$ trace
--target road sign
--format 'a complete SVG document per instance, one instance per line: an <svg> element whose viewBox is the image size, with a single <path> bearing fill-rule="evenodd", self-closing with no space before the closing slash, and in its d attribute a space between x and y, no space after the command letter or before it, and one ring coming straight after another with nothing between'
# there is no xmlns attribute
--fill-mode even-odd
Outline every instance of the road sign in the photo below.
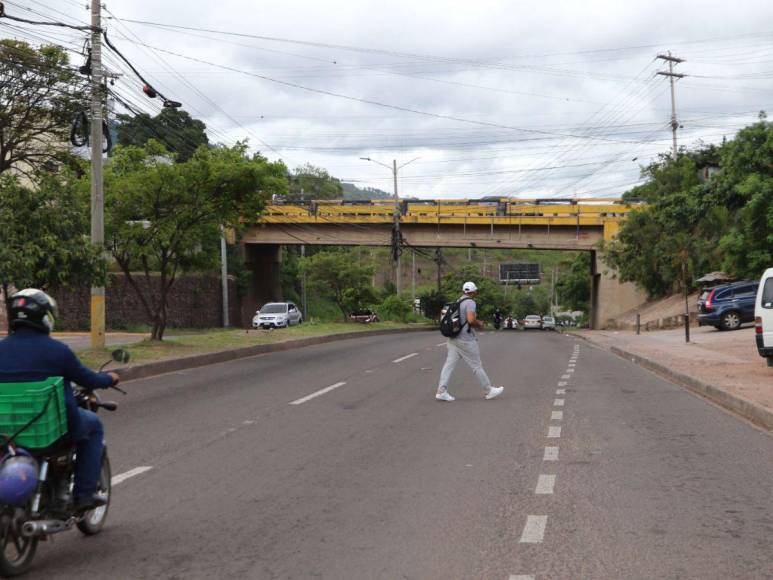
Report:
<svg viewBox="0 0 773 580"><path fill-rule="evenodd" d="M510 264L500 263L500 282L504 283L519 284L538 284L541 282L540 263L508 263Z"/></svg>

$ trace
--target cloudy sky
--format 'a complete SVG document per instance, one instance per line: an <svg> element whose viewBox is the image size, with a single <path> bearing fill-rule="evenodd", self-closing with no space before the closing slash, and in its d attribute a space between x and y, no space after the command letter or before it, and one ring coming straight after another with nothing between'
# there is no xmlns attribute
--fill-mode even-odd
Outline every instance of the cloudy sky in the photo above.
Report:
<svg viewBox="0 0 773 580"><path fill-rule="evenodd" d="M528 197L618 196L638 182L640 166L671 149L670 96L667 78L655 74L668 66L656 56L668 51L685 60L675 70L686 75L676 86L680 146L694 147L701 142L717 142L755 120L760 109L773 110L773 3L768 0L638 1L450 1L350 2L273 1L131 0L106 4L105 23L114 43L152 84L207 124L211 141L229 144L247 138L252 148L293 168L309 162L344 180L392 191L390 170L359 158L368 157L387 164L412 162L400 170L399 194L430 198L471 198L489 195ZM7 0L6 12L32 19L55 19L70 23L89 20L82 0ZM143 96L140 81L109 51L106 66L124 74L111 89L135 109L156 113L161 105ZM0 19L0 36L54 41L80 52L84 34L40 27L12 27ZM115 112L126 112L119 102Z"/></svg>

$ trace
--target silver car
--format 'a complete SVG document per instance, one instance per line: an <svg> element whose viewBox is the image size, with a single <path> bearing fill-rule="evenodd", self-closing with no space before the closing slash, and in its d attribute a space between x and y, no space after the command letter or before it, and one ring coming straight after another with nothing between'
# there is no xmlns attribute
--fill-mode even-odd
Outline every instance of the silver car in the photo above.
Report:
<svg viewBox="0 0 773 580"><path fill-rule="evenodd" d="M523 323L523 327L525 330L532 329L542 329L542 318L538 315L529 315L525 317Z"/></svg>
<svg viewBox="0 0 773 580"><path fill-rule="evenodd" d="M542 319L542 330L556 330L556 323L554 317L550 316L544 316Z"/></svg>
<svg viewBox="0 0 773 580"><path fill-rule="evenodd" d="M288 327L295 324L301 324L303 320L301 312L295 304L291 302L272 302L264 305L261 309L257 311L253 319L252 324L253 328L279 328Z"/></svg>

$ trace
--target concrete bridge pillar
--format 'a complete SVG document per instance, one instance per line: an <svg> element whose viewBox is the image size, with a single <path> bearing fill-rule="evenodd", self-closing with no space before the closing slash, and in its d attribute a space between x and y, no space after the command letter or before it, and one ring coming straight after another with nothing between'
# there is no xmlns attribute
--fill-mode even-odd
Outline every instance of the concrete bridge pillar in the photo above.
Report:
<svg viewBox="0 0 773 580"><path fill-rule="evenodd" d="M592 281L591 290L591 304L590 323L592 329L603 329L607 327L609 320L617 318L624 313L637 307L646 302L647 296L645 292L632 283L628 282L624 283L619 280L616 272L611 267L604 264L598 251L591 251L591 268Z"/></svg>
<svg viewBox="0 0 773 580"><path fill-rule="evenodd" d="M255 311L266 302L283 300L281 282L282 246L275 244L242 244L245 265L251 274L247 294L242 302L242 318L247 324L251 324Z"/></svg>

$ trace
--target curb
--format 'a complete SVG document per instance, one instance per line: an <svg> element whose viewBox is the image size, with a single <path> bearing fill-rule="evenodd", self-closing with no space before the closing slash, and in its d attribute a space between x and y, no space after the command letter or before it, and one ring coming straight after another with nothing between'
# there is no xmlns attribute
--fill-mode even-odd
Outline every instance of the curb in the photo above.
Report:
<svg viewBox="0 0 773 580"><path fill-rule="evenodd" d="M244 347L207 353L113 369L120 374L122 381L131 381L183 370L276 352L296 349L316 345L363 337L435 330L431 328L404 328L402 329L385 329L369 331L349 332L330 335L298 339L281 342Z"/></svg>
<svg viewBox="0 0 773 580"><path fill-rule="evenodd" d="M688 375L670 369L664 365L614 346L606 347L585 336L577 335L579 337L624 359L629 360L642 367L652 371L662 376L671 382L684 387L691 391L708 399L718 405L739 415L761 427L773 432L773 412L762 407L745 398L730 393L719 387L706 383Z"/></svg>

